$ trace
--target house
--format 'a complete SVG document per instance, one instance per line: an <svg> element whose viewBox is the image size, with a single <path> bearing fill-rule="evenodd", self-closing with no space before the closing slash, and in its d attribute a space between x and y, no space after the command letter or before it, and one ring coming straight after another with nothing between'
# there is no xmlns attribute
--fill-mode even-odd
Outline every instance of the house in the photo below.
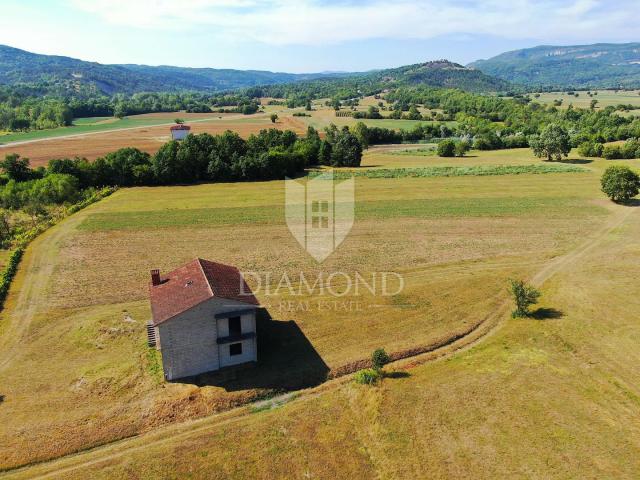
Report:
<svg viewBox="0 0 640 480"><path fill-rule="evenodd" d="M235 267L205 260L199 258L162 276L158 270L152 270L149 289L152 314L152 320L147 326L150 345L154 345L161 352L164 374L168 381L257 361L256 326L256 313L259 303L247 285L240 271Z"/></svg>
<svg viewBox="0 0 640 480"><path fill-rule="evenodd" d="M185 138L190 132L191 127L187 125L181 124L171 125L170 129L173 140L181 140Z"/></svg>

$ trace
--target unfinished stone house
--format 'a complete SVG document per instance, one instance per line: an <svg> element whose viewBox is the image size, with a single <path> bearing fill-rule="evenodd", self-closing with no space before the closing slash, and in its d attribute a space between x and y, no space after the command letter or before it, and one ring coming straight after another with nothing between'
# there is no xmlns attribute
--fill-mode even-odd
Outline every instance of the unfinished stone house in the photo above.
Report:
<svg viewBox="0 0 640 480"><path fill-rule="evenodd" d="M149 343L161 351L165 379L172 380L191 376L257 361L256 334L256 310L259 304L237 268L201 259L197 259L163 276L158 270L151 270L150 297L152 320L148 325Z"/></svg>

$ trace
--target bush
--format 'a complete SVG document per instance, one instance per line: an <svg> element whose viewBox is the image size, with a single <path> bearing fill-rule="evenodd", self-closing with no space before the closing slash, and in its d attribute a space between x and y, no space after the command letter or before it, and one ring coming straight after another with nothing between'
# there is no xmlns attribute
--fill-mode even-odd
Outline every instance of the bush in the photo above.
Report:
<svg viewBox="0 0 640 480"><path fill-rule="evenodd" d="M471 146L469 142L465 141L460 141L455 143L455 156L460 157L464 157L464 156L471 148Z"/></svg>
<svg viewBox="0 0 640 480"><path fill-rule="evenodd" d="M588 141L580 144L578 148L578 151L580 155L588 157L602 157L604 147L602 143L596 142Z"/></svg>
<svg viewBox="0 0 640 480"><path fill-rule="evenodd" d="M623 158L622 152L620 147L616 145L608 145L603 148L602 156L606 159L610 160L619 159Z"/></svg>
<svg viewBox="0 0 640 480"><path fill-rule="evenodd" d="M357 371L354 377L355 382L359 384L368 385L373 385L379 382L383 375L378 371L374 369L366 369L364 370Z"/></svg>
<svg viewBox="0 0 640 480"><path fill-rule="evenodd" d="M536 304L541 293L533 287L524 283L522 280L510 280L510 292L511 292L515 302L516 308L512 313L512 318L521 317L526 317L530 315L529 308L531 305Z"/></svg>
<svg viewBox="0 0 640 480"><path fill-rule="evenodd" d="M602 190L613 202L626 202L638 195L640 187L640 176L629 168L621 165L615 165L607 168L604 173L601 179L601 184Z"/></svg>
<svg viewBox="0 0 640 480"><path fill-rule="evenodd" d="M375 350L372 354L371 358L372 364L373 369L377 371L381 371L384 366L390 361L390 357L383 348L380 348Z"/></svg>
<svg viewBox="0 0 640 480"><path fill-rule="evenodd" d="M454 140L444 140L438 143L437 152L438 156L443 157L455 157L455 152L456 146Z"/></svg>

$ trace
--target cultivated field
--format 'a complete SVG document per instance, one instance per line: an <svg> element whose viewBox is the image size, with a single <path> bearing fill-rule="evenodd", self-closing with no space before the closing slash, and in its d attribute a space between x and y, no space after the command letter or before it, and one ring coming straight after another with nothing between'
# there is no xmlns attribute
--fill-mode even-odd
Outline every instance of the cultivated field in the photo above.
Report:
<svg viewBox="0 0 640 480"><path fill-rule="evenodd" d="M0 321L0 424L0 465L6 468L58 456L179 421L220 411L275 392L315 384L322 378L366 357L378 346L395 353L456 336L488 318L505 318L506 280L511 277L547 277L561 256L578 250L586 239L600 239L602 229L628 210L611 207L598 191L599 175L606 161L581 164L583 172L419 178L356 178L356 222L349 236L336 252L319 266L295 242L284 222L284 188L283 181L179 187L124 189L54 227L30 245ZM466 418L482 438L481 406L501 401L507 415L516 415L519 399L533 387L522 380L522 372L549 366L538 383L545 384L556 365L535 348L565 348L545 328L579 330L587 338L591 338L581 323L598 321L586 306L567 305L566 294L587 295L582 273L561 293L555 276L545 286L545 306L567 312L561 320L510 322L491 342L452 361L412 371L411 378L386 381L382 388L369 391L348 387L283 409L289 418L284 426L278 412L255 415L241 422L242 431L253 431L233 453L247 459L242 463L221 463L219 475L254 476L256 464L272 451L271 465L258 472L265 477L286 466L302 476L306 467L322 478L348 461L381 474L414 451L423 451L405 468L450 468L426 446L442 428L452 432L446 447L450 460L471 448L461 436ZM275 321L268 325L260 352L264 365L223 386L204 376L197 384L163 384L156 354L145 346L144 324L150 315L146 292L149 268L170 269L197 256L240 266L241 270L312 275L338 270L349 273L398 272L407 283L402 294L375 298L365 292L348 305L317 302L333 298L299 298L284 292L272 295L256 293ZM474 153L466 159L446 159L405 151L413 146L371 149L363 164L372 167L514 166L543 165L526 150ZM198 469L207 462L203 450L222 452L218 434L195 439L181 448ZM310 456L277 462L291 438L318 443ZM412 440L400 412L409 412L425 432ZM484 449L499 451L512 433L498 429ZM158 467L174 461L177 473L188 467L176 459L171 447ZM505 399L495 389L505 374L513 374ZM497 408L485 414L508 425ZM329 448L334 452L319 465L320 454ZM127 465L117 464L118 475L126 476ZM627 241L628 255L639 252ZM534 420L537 404L527 405ZM463 411L464 402L471 402L471 412ZM155 477L153 466L142 477ZM356 424L357 436L345 434ZM380 447L380 454L361 454ZM595 245L583 255L598 253ZM402 407L388 414L395 402Z"/></svg>

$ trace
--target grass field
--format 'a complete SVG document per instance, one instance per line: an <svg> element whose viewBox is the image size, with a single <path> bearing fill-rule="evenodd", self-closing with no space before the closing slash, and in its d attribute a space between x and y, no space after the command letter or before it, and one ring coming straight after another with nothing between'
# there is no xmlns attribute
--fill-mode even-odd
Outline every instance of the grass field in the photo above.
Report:
<svg viewBox="0 0 640 480"><path fill-rule="evenodd" d="M635 242L639 230L635 208L614 207L599 193L599 175L608 161L572 157L558 168L580 167L581 171L532 174L526 170L546 166L527 150L472 153L468 158L454 159L395 153L391 147L368 150L363 163L373 169L454 167L503 173L500 164L520 170L518 174L378 178L356 177L356 222L345 242L322 264L315 263L292 238L283 219L284 185L282 181L173 187L124 189L53 227L29 247L0 320L0 468L52 458L143 432L156 432L161 426L218 412L279 391L315 384L324 375L365 358L378 346L394 353L451 337L496 314L502 320L508 277L545 279L542 315L559 319L509 321L484 343L449 360L412 369L407 378L386 379L381 387L367 389L341 383L321 394L303 396L280 408L254 413L179 441L170 440L109 460L100 475L126 478L139 469L141 478L194 476L198 478L310 476L329 479L349 472L356 478L407 476L458 476L473 469L481 477L515 475L544 476L545 472L594 471L603 476L623 476L636 467L640 433L632 420L640 408L634 343L639 331L633 320L638 307L631 272L640 253ZM162 383L157 356L145 346L145 323L150 314L146 291L150 267L167 271L197 256L236 265L242 270L312 275L330 272L396 272L406 280L403 292L386 298L364 293L337 306L329 295L301 298L284 291L270 296L258 289L258 298L271 314L274 344L262 346L263 364L242 378L220 385L203 378L201 384ZM623 417L625 441L615 436ZM621 226L614 230L602 230L616 220ZM86 470L64 474L86 476ZM640 161L621 162L640 167Z"/></svg>
<svg viewBox="0 0 640 480"><path fill-rule="evenodd" d="M579 95L578 97L570 96L566 92L557 92L541 93L539 98L531 98L535 101L546 104L552 104L556 100L563 100L562 108L566 108L571 104L577 108L589 108L590 104L593 99L598 100L597 108L603 108L609 106L616 106L620 104L629 105L640 106L640 91L636 90L632 91L624 91L598 90L596 95L591 97L587 95L587 91L576 91Z"/></svg>
<svg viewBox="0 0 640 480"><path fill-rule="evenodd" d="M146 127L171 123L176 117L192 122L198 122L211 119L216 119L230 115L197 113L173 112L146 114L128 116L121 119L110 117L77 118L73 122L73 126L42 130L36 130L28 132L9 133L4 135L0 135L0 145L12 142L26 141L53 138L70 135L103 132L116 129Z"/></svg>
<svg viewBox="0 0 640 480"><path fill-rule="evenodd" d="M36 132L31 132L36 136L31 143L28 138L21 138L25 143L0 145L0 157L9 153L17 153L31 160L31 166L46 165L50 159L68 157L85 157L92 160L121 148L132 146L154 154L160 146L171 139L169 128L167 122L171 123L177 116L184 117L192 128L191 133L204 133L219 134L231 129L246 137L252 133L258 133L261 129L273 127L283 129L290 129L303 134L306 130L305 124L292 117L284 118L276 124L272 124L267 114L259 114L248 116L237 114L191 114L192 121L188 114L179 113L142 115L112 122L82 125L74 127ZM4 137L0 137L0 143L4 142ZM45 138L50 134L52 138Z"/></svg>
<svg viewBox="0 0 640 480"><path fill-rule="evenodd" d="M640 291L633 277L639 253L636 240L640 232L636 210L617 228L605 234L579 261L567 265L544 285L543 305L561 312L559 318L507 321L501 330L480 345L442 361L414 367L374 388L346 384L305 396L272 410L186 426L180 431L144 437L109 450L86 455L59 465L70 469L54 478L160 478L180 477L213 478L464 478L472 471L475 478L635 478L640 467L640 428L636 420L640 407L637 341L640 337L637 315ZM57 470L37 467L15 478Z"/></svg>

